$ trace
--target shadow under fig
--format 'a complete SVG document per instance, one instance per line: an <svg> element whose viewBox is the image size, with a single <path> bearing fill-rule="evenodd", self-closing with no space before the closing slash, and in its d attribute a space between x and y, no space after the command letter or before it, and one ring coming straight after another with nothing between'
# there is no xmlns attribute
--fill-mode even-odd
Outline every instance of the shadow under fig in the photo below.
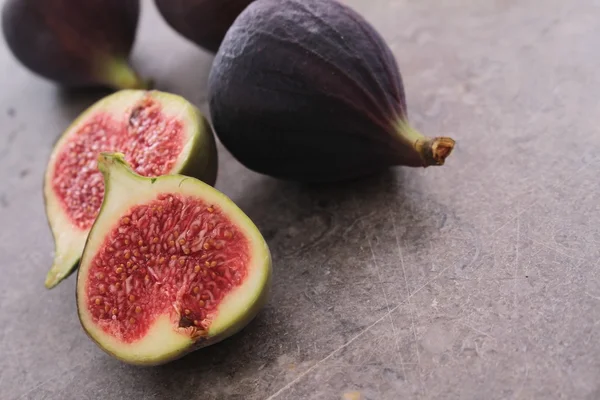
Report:
<svg viewBox="0 0 600 400"><path fill-rule="evenodd" d="M405 173L391 169L386 169L381 172L357 179L332 183L299 183L263 177L252 186L253 196L245 196L237 201L238 206L258 225L263 225L266 220L266 216L278 214L277 206L283 209L300 209L309 211L322 210L336 211L341 203L349 202L353 199L357 202L368 201L377 201L382 195L396 191L397 187L401 186L405 178Z"/></svg>
<svg viewBox="0 0 600 400"><path fill-rule="evenodd" d="M357 237L367 240L377 231L376 221L390 221L391 215L403 219L409 219L414 222L431 220L430 208L435 200L427 197L421 190L418 176L410 168L390 168L363 178L342 182L322 184L303 184L264 177L253 184L250 189L236 200L237 204L254 222L260 230L271 248L275 262L291 257L305 256L304 252L319 251L336 252L335 246L346 246L344 239L357 232ZM421 233L419 240L424 240L427 235L426 227ZM361 220L370 219L373 223L363 224ZM428 203L429 209L424 208L424 203ZM434 208L442 208L437 203Z"/></svg>

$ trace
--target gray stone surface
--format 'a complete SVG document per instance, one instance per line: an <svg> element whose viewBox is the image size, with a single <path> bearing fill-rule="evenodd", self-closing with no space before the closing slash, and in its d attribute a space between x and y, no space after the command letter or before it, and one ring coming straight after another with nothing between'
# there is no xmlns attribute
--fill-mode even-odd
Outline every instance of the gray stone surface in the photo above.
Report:
<svg viewBox="0 0 600 400"><path fill-rule="evenodd" d="M73 117L97 98L92 95L68 95L20 67L0 43L0 267L0 399L390 399L600 399L600 230L599 182L600 2L593 0L454 1L354 0L349 2L379 28L396 53L405 79L412 122L425 133L454 135L459 145L445 167L422 170L395 169L370 181L332 187L310 188L279 182L247 171L221 148L219 188L234 199L259 225L272 248L275 268L274 295L267 308L246 330L227 341L163 367L143 369L127 366L106 356L83 333L75 313L74 276L50 292L42 284L51 259L52 241L45 219L41 189L43 172L52 144ZM134 59L142 72L157 79L158 88L182 94L206 110L206 80L212 58L176 35L158 17L150 1L146 1Z"/></svg>

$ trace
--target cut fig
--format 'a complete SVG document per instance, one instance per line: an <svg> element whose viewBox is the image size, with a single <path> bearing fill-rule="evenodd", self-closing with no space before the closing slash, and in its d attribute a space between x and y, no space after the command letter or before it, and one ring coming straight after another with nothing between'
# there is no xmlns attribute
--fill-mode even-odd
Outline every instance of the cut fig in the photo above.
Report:
<svg viewBox="0 0 600 400"><path fill-rule="evenodd" d="M96 86L117 89L133 89L146 88L150 83L140 78L129 64L128 58L134 42L140 14L140 0L7 0L2 9L2 31L8 46L12 53L21 64L36 74L66 87L81 87Z"/></svg>
<svg viewBox="0 0 600 400"><path fill-rule="evenodd" d="M254 318L268 299L272 272L270 251L261 233L250 219L225 195L199 180L181 175L167 175L155 178L144 177L134 173L121 154L103 153L99 157L99 168L103 175L106 189L101 209L89 234L77 276L77 304L80 321L87 334L107 353L127 363L139 365L155 365L165 363L222 340L238 332Z"/></svg>
<svg viewBox="0 0 600 400"><path fill-rule="evenodd" d="M72 273L80 258L86 238L100 208L104 191L102 176L96 165L98 154L104 151L118 151L125 154L126 159L140 175L151 177L167 174L179 173L198 178L211 186L216 182L218 157L214 135L208 122L197 108L180 96L159 91L123 90L110 95L97 102L81 114L68 128L57 142L49 159L44 185L47 218L55 241L55 257L45 282L46 288L52 288Z"/></svg>
<svg viewBox="0 0 600 400"><path fill-rule="evenodd" d="M346 6L332 0L258 0L249 5L240 15L226 34L214 61L209 80L209 102L212 122L217 136L234 157L249 169L278 178L308 182L321 182L347 180L370 175L393 166L425 167L444 164L456 142L448 137L426 137L409 125L403 83L394 55L377 31L361 16Z"/></svg>
<svg viewBox="0 0 600 400"><path fill-rule="evenodd" d="M208 51L215 53L218 49L227 31L240 13L254 0L154 0L160 13L167 23L179 34Z"/></svg>

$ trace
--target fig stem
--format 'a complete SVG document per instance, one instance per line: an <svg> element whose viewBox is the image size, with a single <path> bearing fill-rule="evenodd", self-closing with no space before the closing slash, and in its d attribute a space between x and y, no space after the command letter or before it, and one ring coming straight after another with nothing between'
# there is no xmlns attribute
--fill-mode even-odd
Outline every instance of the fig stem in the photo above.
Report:
<svg viewBox="0 0 600 400"><path fill-rule="evenodd" d="M424 140L418 140L415 145L415 149L419 152L426 166L437 165L439 166L444 165L446 159L450 154L454 148L455 142L452 138L446 137L437 137L435 138L427 138Z"/></svg>
<svg viewBox="0 0 600 400"><path fill-rule="evenodd" d="M103 79L107 85L118 90L129 89L149 89L152 85L152 81L141 78L133 69L126 60L119 58L115 59L112 59L106 63L102 72Z"/></svg>
<svg viewBox="0 0 600 400"><path fill-rule="evenodd" d="M407 122L400 120L398 123L398 131L400 135L409 145L413 147L420 156L423 162L423 166L439 166L444 165L446 159L451 153L455 146L455 140L449 137L428 137L411 127Z"/></svg>

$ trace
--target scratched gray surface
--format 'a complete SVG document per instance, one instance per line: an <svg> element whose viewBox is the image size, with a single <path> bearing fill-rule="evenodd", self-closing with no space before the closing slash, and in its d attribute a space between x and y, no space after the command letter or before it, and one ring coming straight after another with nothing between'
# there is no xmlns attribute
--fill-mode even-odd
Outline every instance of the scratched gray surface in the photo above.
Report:
<svg viewBox="0 0 600 400"><path fill-rule="evenodd" d="M600 399L600 230L599 172L600 116L600 2L592 0L416 1L355 0L350 3L379 28L397 56L405 78L412 122L425 133L454 135L459 145L446 167L423 170L396 169L370 181L334 187L306 188L249 173L222 150L218 187L235 200L259 225L272 248L275 266L274 296L266 309L246 330L229 340L164 367L143 369L126 366L104 355L83 333L76 317L73 277L51 292L43 289L43 279L51 260L52 242L45 220L41 192L42 175L53 141L70 120L97 97L67 95L18 66L0 43L0 265L0 399L222 399ZM158 88L182 94L206 110L204 87L212 58L176 35L162 23L148 0L133 60L142 72L157 79Z"/></svg>

